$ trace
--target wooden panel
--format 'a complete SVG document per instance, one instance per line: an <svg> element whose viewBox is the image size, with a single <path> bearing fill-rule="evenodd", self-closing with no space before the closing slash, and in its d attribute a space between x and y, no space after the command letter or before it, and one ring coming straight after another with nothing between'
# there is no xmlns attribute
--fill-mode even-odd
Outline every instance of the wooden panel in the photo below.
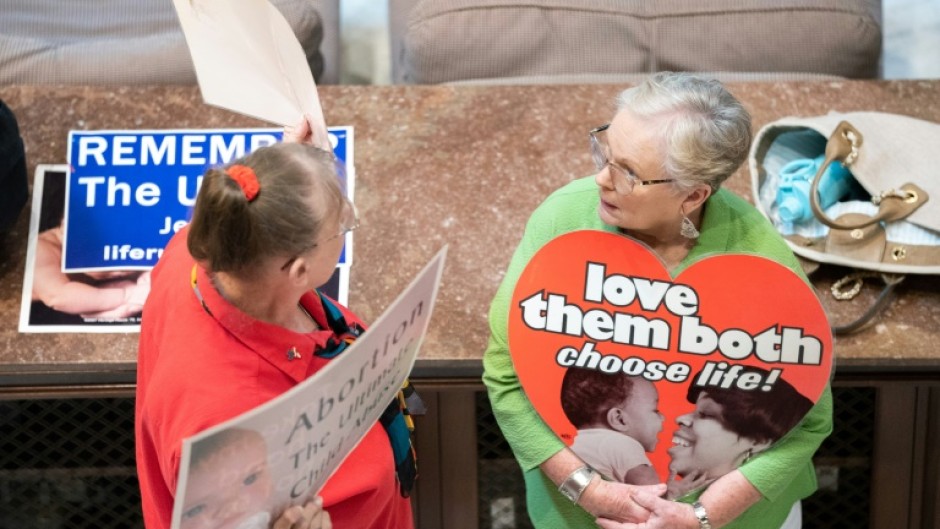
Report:
<svg viewBox="0 0 940 529"><path fill-rule="evenodd" d="M875 422L876 426L871 483L871 529L894 529L911 527L912 463L911 456L914 445L917 390L916 386L892 385L884 385L879 388Z"/></svg>
<svg viewBox="0 0 940 529"><path fill-rule="evenodd" d="M940 385L929 388L927 419L926 451L924 468L923 521L922 525L926 529L940 529Z"/></svg>
<svg viewBox="0 0 940 529"><path fill-rule="evenodd" d="M444 391L440 394L441 416L441 433L442 516L443 520L441 527L449 529L477 529L479 524L478 503L477 441L476 436L475 395L472 391Z"/></svg>
<svg viewBox="0 0 940 529"><path fill-rule="evenodd" d="M416 421L416 447L419 465L419 475L414 500L416 525L418 529L478 529L478 508L477 457L475 407L475 390L463 386L451 389L441 386L428 386L419 381L414 384L428 407L427 414Z"/></svg>
<svg viewBox="0 0 940 529"><path fill-rule="evenodd" d="M917 387L913 424L914 432L913 445L909 457L911 464L911 483L910 514L909 526L913 528L924 527L925 499L924 493L927 476L926 460L927 448L926 444L927 440L929 405L929 389L925 387Z"/></svg>
<svg viewBox="0 0 940 529"><path fill-rule="evenodd" d="M415 445L418 467L418 478L412 504L415 510L416 527L429 529L441 527L441 481L440 432L441 424L440 417L439 392L424 389L420 382L414 385L427 407L427 414L415 418Z"/></svg>

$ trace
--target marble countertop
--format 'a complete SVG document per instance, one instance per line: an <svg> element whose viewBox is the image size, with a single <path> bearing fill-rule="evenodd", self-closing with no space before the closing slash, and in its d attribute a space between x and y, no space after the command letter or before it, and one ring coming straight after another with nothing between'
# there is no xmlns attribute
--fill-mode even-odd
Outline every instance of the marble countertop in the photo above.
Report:
<svg viewBox="0 0 940 529"><path fill-rule="evenodd" d="M320 93L328 124L355 127L356 200L363 226L355 235L356 254L351 273L349 305L367 321L374 320L438 249L450 245L437 308L416 369L416 376L477 378L488 331L486 312L530 212L554 189L593 170L587 146L587 130L610 119L615 95L624 87L615 85L567 86L321 86ZM30 180L37 164L65 163L68 130L261 127L267 124L203 104L197 87L87 87L1 86L0 97L16 114L26 147ZM25 211L3 245L0 284L0 385L39 382L133 380L137 334L22 334L17 331L29 217ZM842 372L920 372L927 376L940 376L940 287L936 277L909 277L898 287L896 300L868 329L835 341L838 370ZM780 117L866 110L900 113L940 122L940 81L845 81L841 82L743 83L728 85L753 114L755 130ZM858 305L835 302L824 290L820 297L837 320L846 318ZM725 184L740 195L750 196L749 176L745 166Z"/></svg>

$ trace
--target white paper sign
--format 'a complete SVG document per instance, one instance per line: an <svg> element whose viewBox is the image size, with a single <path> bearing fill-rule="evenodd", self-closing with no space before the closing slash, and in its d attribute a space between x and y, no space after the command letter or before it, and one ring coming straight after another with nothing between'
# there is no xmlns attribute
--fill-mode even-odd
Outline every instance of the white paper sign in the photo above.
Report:
<svg viewBox="0 0 940 529"><path fill-rule="evenodd" d="M314 495L376 422L401 387L412 368L432 314L446 255L446 246L432 259L407 288L362 336L318 373L266 404L185 440L183 446L172 528L180 529L189 496L196 499L221 496L221 484L242 483L242 471L219 467L208 471L199 462L211 458L236 463L250 470L251 480L265 480L264 498L254 497L250 500L264 508L253 508L241 523L266 527L270 517L288 505L300 503ZM242 498L226 498L222 501L249 501ZM231 447L232 457L226 456L226 445Z"/></svg>
<svg viewBox="0 0 940 529"><path fill-rule="evenodd" d="M280 12L266 0L173 0L193 59L199 86L206 103L284 126L295 125L304 115L309 116L314 125L314 138L325 138L325 123L315 83L303 50L291 28Z"/></svg>

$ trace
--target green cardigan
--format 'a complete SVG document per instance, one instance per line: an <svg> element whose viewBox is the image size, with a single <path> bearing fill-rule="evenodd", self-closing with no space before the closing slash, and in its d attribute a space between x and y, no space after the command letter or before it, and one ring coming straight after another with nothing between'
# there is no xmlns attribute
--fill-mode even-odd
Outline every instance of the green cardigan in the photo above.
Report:
<svg viewBox="0 0 940 529"><path fill-rule="evenodd" d="M560 495L555 486L539 469L539 465L566 446L542 420L522 390L508 350L508 316L515 283L530 259L544 244L561 234L577 230L592 229L618 233L617 227L604 224L596 213L600 195L592 177L577 180L554 192L533 213L490 308L489 319L491 336L484 357L484 381L498 423L524 472L529 513L535 528L543 529L595 527L592 516ZM831 391L828 384L820 399L797 428L771 448L738 468L762 494L762 499L730 524L726 528L778 529L795 502L812 494L817 486L811 458L822 442L832 432L832 406ZM719 190L707 201L702 222L702 233L695 246L672 274L676 275L692 263L709 254L724 253L753 253L772 259L804 276L798 262L777 232L759 212L744 200L725 190ZM690 504L699 494L692 494L680 499Z"/></svg>

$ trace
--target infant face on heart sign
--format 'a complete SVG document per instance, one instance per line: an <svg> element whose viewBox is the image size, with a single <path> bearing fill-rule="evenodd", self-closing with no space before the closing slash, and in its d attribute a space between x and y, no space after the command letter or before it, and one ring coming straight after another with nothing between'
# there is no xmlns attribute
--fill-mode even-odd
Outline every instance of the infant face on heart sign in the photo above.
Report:
<svg viewBox="0 0 940 529"><path fill-rule="evenodd" d="M538 251L522 273L515 288L509 320L509 349L524 391L541 417L579 456L609 478L628 483L639 482L643 465L651 465L663 482L672 473L702 481L719 477L775 443L796 425L820 397L829 379L832 359L831 332L825 313L812 288L788 267L755 255L718 255L699 260L673 279L655 254L643 244L621 235L598 231L577 231L557 237Z"/></svg>

